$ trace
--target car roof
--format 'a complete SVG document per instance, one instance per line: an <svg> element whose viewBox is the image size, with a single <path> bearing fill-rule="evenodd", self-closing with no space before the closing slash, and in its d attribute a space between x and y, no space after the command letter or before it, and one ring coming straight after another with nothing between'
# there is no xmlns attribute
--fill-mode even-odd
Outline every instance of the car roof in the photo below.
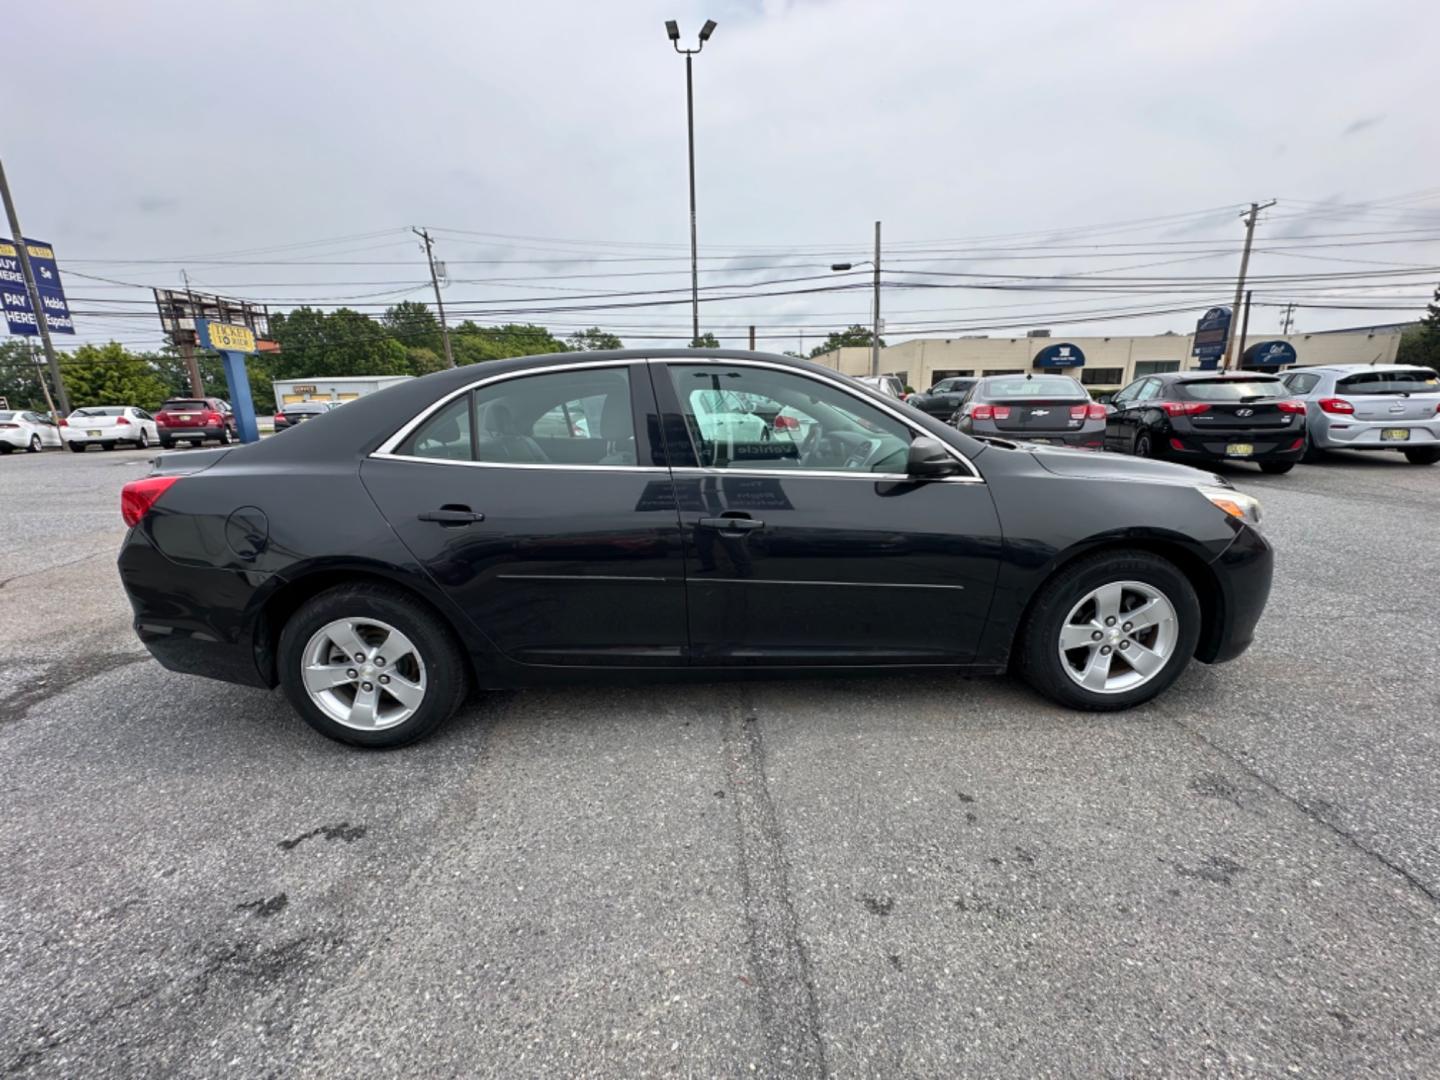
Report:
<svg viewBox="0 0 1440 1080"><path fill-rule="evenodd" d="M1174 382L1223 379L1252 379L1257 377L1268 378L1278 378L1278 373L1259 371L1223 371L1211 369L1202 369L1177 372L1156 373L1148 377Z"/></svg>
<svg viewBox="0 0 1440 1080"><path fill-rule="evenodd" d="M1312 366L1294 369L1289 374L1299 371L1312 372L1326 372L1342 374L1351 374L1374 371L1379 372L1417 370L1436 370L1433 366L1420 363L1413 364L1343 364Z"/></svg>

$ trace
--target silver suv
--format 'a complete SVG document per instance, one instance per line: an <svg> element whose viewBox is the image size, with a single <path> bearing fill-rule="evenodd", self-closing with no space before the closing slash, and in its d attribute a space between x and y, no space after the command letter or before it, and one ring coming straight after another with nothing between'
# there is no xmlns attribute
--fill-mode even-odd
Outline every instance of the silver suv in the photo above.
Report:
<svg viewBox="0 0 1440 1080"><path fill-rule="evenodd" d="M1440 462L1440 377L1435 370L1412 365L1369 365L1335 365L1299 368L1282 376L1290 395L1306 404L1307 413L1306 461L1315 461L1330 449L1401 451L1412 464L1429 464Z"/></svg>

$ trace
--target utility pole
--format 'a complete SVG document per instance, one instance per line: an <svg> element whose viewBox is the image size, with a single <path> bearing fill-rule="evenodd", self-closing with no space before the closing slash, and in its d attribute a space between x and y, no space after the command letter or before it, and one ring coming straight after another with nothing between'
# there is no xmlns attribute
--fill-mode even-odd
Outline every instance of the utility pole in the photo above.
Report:
<svg viewBox="0 0 1440 1080"><path fill-rule="evenodd" d="M47 359L61 410L56 416L57 421L70 412L69 402L55 350L51 338L47 319L30 262L27 248L3 167L0 162L0 196L3 200L8 220L39 333Z"/></svg>
<svg viewBox="0 0 1440 1080"><path fill-rule="evenodd" d="M749 347L750 351L755 351L756 345L756 329L754 325L749 326Z"/></svg>
<svg viewBox="0 0 1440 1080"><path fill-rule="evenodd" d="M685 57L689 185L689 202L692 278L692 342L698 342L700 336L698 310L698 266L695 168L695 144L693 94L692 57L702 51L717 26L714 20L706 20L699 33L697 47L693 49L682 49L679 44L680 32L677 21L667 20L665 24L668 37L675 51Z"/></svg>
<svg viewBox="0 0 1440 1080"><path fill-rule="evenodd" d="M1253 291L1247 289L1245 297L1238 354L1242 363L1246 346Z"/></svg>
<svg viewBox="0 0 1440 1080"><path fill-rule="evenodd" d="M1283 319L1283 324L1282 333L1288 335L1291 331L1293 323L1293 311L1295 306L1293 302L1287 304L1285 313Z"/></svg>
<svg viewBox="0 0 1440 1080"><path fill-rule="evenodd" d="M31 355L37 374L37 378L51 414L59 420L60 414L56 411L55 402L51 395L44 373L39 356L32 343L31 348Z"/></svg>
<svg viewBox="0 0 1440 1080"><path fill-rule="evenodd" d="M1221 370L1230 370L1234 367L1235 345L1234 322L1241 305L1253 239L1254 228L1260 211L1275 205L1277 200L1273 199L1263 205L1252 202L1245 216L1246 226L1246 233L1228 335L1226 355L1221 366Z"/></svg>
<svg viewBox="0 0 1440 1080"><path fill-rule="evenodd" d="M872 342L871 375L878 377L880 364L881 286L881 222L877 220L875 224L874 277L873 321Z"/></svg>
<svg viewBox="0 0 1440 1080"><path fill-rule="evenodd" d="M439 286L432 249L432 239L427 230L423 230L412 227L412 231L422 238L434 290L442 333L444 351L447 367L455 368L449 332Z"/></svg>
<svg viewBox="0 0 1440 1080"><path fill-rule="evenodd" d="M191 393L196 398L201 399L205 398L205 389L195 350L195 341L190 337L177 333L177 346L186 365L191 386ZM190 286L187 270L182 269L181 274L186 290L191 321L199 317L193 291Z"/></svg>

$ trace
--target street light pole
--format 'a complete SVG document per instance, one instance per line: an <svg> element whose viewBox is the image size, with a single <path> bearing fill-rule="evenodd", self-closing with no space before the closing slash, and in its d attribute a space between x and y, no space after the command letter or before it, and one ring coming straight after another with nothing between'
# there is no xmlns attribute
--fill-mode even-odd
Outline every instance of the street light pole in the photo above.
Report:
<svg viewBox="0 0 1440 1080"><path fill-rule="evenodd" d="M877 220L875 224L874 279L872 348L871 377L879 375L880 360L881 284L881 222Z"/></svg>
<svg viewBox="0 0 1440 1080"><path fill-rule="evenodd" d="M692 56L702 51L705 42L709 39L717 25L713 20L707 20L699 33L699 43L695 49L681 49L679 44L680 32L676 20L666 20L666 29L675 51L685 56L688 154L690 235L692 272L692 345L700 340L700 328L698 310L698 260L694 136Z"/></svg>

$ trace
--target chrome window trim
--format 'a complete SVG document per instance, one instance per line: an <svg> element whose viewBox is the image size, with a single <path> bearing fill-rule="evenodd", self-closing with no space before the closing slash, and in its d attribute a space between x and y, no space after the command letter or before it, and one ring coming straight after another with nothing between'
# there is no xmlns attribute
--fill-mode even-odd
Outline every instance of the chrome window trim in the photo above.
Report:
<svg viewBox="0 0 1440 1080"><path fill-rule="evenodd" d="M858 394L838 378L806 370L798 370L786 364L754 359L735 359L698 356L693 358L683 357L649 358L647 362L652 365L686 365L709 364L764 368L810 378L831 385L842 393L891 416L915 435L935 436L916 425L899 411L883 401L875 401ZM969 470L970 477L944 479L984 483L983 477L965 454L946 442L941 442L942 446ZM797 469L786 471L780 475L838 475L838 471ZM902 479L913 480L908 474L881 474L855 473L846 471L843 475L873 478L899 475ZM710 470L718 473L737 472L742 470L726 469Z"/></svg>
<svg viewBox="0 0 1440 1080"><path fill-rule="evenodd" d="M468 461L397 454L394 449L429 418L457 398L493 383L556 372L629 367L635 364L725 364L770 369L815 379L891 416L914 435L935 437L888 404L869 400L837 378L769 361L698 356L694 357L641 357L560 363L489 375L468 383L437 399L383 441L368 457L386 460L486 468L579 471L596 471L709 476L746 475L856 479L878 482L915 482L986 483L967 455L942 440L941 445L970 472L968 476L928 478L920 482L906 474L796 469L774 470L730 468L594 465L579 463L512 463Z"/></svg>

